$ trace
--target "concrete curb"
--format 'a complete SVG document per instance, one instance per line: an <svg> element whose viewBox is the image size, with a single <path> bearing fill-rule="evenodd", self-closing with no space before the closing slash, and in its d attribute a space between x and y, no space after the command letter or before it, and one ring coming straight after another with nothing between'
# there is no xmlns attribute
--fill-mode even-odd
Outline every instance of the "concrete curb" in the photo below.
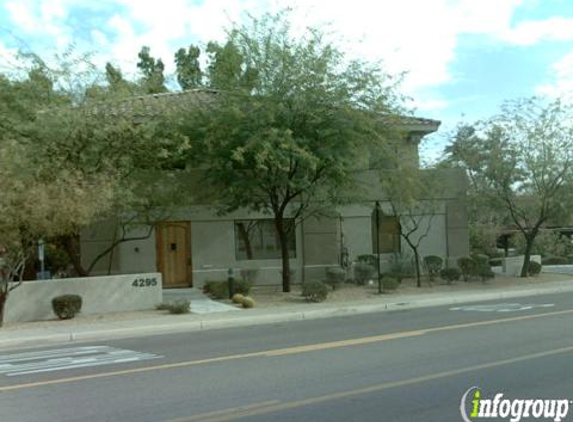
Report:
<svg viewBox="0 0 573 422"><path fill-rule="evenodd" d="M464 294L458 294L437 298L425 298L415 297L409 302L407 296L401 301L388 303L368 304L351 304L335 306L327 306L321 309L289 310L270 313L258 310L248 311L240 315L234 313L228 317L224 314L212 314L208 317L201 316L192 320L177 320L172 319L154 322L151 318L147 324L100 328L78 328L62 331L51 331L40 333L36 330L27 333L22 330L4 333L9 337L0 338L0 348L4 349L16 347L38 347L50 344L104 340L139 337L154 334L173 334L177 333L281 323L383 312L441 306L525 297L566 292L573 292L573 283L567 282L547 288L536 288L524 290L510 290L495 292Z"/></svg>

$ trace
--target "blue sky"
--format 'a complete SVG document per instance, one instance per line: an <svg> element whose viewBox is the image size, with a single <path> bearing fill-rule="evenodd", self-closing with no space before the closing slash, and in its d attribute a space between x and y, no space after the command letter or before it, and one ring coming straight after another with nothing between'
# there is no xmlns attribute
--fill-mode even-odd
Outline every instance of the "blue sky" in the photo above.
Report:
<svg viewBox="0 0 573 422"><path fill-rule="evenodd" d="M178 47L224 39L224 28L245 18L246 13L257 14L293 5L292 19L295 27L327 25L334 38L350 56L383 61L390 73L407 72L401 91L413 99L410 104L420 116L435 118L443 122L441 131L427 140L423 148L426 158L435 158L443 147L449 131L461 120L471 121L494 114L503 100L527 96L568 97L573 90L573 0L392 0L339 2L330 0L142 0L0 0L0 72L9 68L18 49L29 50L48 56L74 44L76 50L94 52L94 61L101 66L107 61L120 65L126 73L134 75L137 53L142 45L150 46L153 55L161 57L172 72L172 55Z"/></svg>

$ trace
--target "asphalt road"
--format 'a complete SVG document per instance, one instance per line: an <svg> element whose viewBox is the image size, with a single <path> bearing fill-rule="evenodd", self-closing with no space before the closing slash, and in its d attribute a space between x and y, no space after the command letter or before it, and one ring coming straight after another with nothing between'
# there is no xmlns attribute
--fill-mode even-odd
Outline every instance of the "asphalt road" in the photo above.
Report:
<svg viewBox="0 0 573 422"><path fill-rule="evenodd" d="M413 421L461 421L460 404L463 393L473 386L479 387L485 399L503 392L504 397L522 399L573 399L573 292L477 304L430 308L183 334L174 334L37 349L15 350L0 353L0 422L57 422L80 421L156 422L211 421ZM572 404L571 415L563 420L573 420Z"/></svg>

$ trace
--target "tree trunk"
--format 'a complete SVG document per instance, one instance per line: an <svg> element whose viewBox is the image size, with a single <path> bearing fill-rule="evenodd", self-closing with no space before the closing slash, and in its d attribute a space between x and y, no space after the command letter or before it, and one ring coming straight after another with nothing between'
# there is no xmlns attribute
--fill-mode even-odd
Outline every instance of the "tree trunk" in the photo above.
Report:
<svg viewBox="0 0 573 422"><path fill-rule="evenodd" d="M280 245L281 249L282 269L282 284L283 292L287 293L291 291L290 280L290 269L288 237L288 232L284 226L284 220L282 216L276 216L275 219L275 224Z"/></svg>
<svg viewBox="0 0 573 422"><path fill-rule="evenodd" d="M524 258L523 265L521 271L520 277L524 278L528 277L529 264L531 255L531 250L532 250L535 237L535 233L530 233L532 234L525 235L526 245L524 253Z"/></svg>
<svg viewBox="0 0 573 422"><path fill-rule="evenodd" d="M420 288L421 286L420 264L419 254L417 248L413 248L414 252L415 264L416 275L417 283L417 287Z"/></svg>
<svg viewBox="0 0 573 422"><path fill-rule="evenodd" d="M2 327L3 323L4 314L5 304L7 299L8 293L3 291L0 291L0 327Z"/></svg>
<svg viewBox="0 0 573 422"><path fill-rule="evenodd" d="M74 236L68 236L61 238L63 246L78 276L82 277L86 277L90 274L83 266L81 262L80 254L78 252L78 247L75 243Z"/></svg>

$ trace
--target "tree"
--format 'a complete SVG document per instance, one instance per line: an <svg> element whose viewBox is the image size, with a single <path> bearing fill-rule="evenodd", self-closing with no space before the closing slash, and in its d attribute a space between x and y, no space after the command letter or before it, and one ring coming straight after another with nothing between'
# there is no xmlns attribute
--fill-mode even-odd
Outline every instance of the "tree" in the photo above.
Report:
<svg viewBox="0 0 573 422"><path fill-rule="evenodd" d="M573 201L572 183L573 179L573 128L571 124L571 108L558 101L548 103L536 98L505 102L499 115L472 125L459 128L446 152L449 161L466 169L473 189L481 198L482 203L487 205L494 211L503 212L503 217L519 231L525 241L524 261L520 277L527 277L530 258L535 239L541 228L550 223L555 224L566 215Z"/></svg>
<svg viewBox="0 0 573 422"><path fill-rule="evenodd" d="M161 59L156 59L150 55L150 48L147 46L143 46L138 55L139 60L137 66L140 70L143 76L142 80L140 83L146 93L152 94L166 92L164 72L165 68L164 64Z"/></svg>
<svg viewBox="0 0 573 422"><path fill-rule="evenodd" d="M392 215L398 220L400 237L404 240L414 255L414 265L416 273L417 287L421 287L421 260L419 248L422 242L429 234L435 212L435 204L430 200L425 199L434 197L431 192L435 191L435 181L428 168L423 170L408 166L389 170L382 170L379 175L382 188L392 211Z"/></svg>
<svg viewBox="0 0 573 422"><path fill-rule="evenodd" d="M179 130L198 145L196 160L206 163L205 180L211 191L217 192L216 203L222 213L242 208L272 215L281 249L283 291L290 292L289 239L297 222L316 212L317 205L336 204L355 182L354 171L364 160L364 156L384 144L387 127L381 123L381 115L394 112L393 90L385 73L377 66L346 59L343 53L325 39L318 30L309 30L303 37L295 38L291 35L288 21L283 13L253 21L248 25L232 29L224 49L210 45L215 58L208 72L208 85L227 88L221 95L214 95L208 106L185 112L179 119Z"/></svg>
<svg viewBox="0 0 573 422"><path fill-rule="evenodd" d="M194 45L190 45L187 52L184 48L180 48L175 54L175 59L177 80L182 89L185 90L202 86L202 79L203 75L201 70L199 61L200 53L200 49Z"/></svg>

